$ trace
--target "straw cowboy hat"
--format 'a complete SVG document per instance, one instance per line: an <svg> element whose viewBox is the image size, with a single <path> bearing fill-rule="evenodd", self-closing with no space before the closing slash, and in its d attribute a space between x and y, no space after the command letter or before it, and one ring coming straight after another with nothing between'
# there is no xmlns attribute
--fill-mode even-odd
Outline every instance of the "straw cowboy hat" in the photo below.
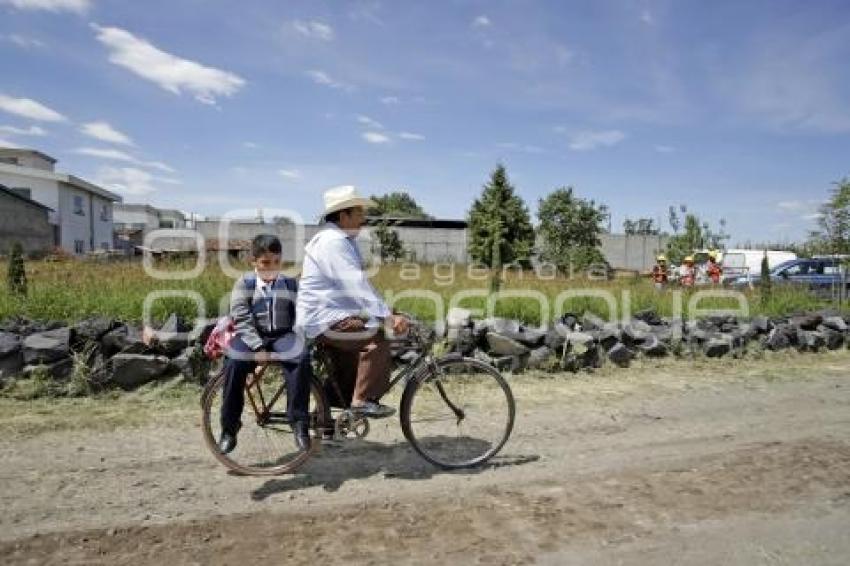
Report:
<svg viewBox="0 0 850 566"><path fill-rule="evenodd" d="M333 187L323 193L324 205L324 209L323 216L342 210L359 206L365 208L376 207L377 203L371 199L361 196L355 187L350 185Z"/></svg>

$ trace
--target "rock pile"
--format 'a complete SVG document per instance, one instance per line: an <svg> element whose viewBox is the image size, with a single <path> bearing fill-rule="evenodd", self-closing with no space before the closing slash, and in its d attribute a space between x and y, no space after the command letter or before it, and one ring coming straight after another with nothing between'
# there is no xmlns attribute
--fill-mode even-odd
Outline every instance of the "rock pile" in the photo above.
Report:
<svg viewBox="0 0 850 566"><path fill-rule="evenodd" d="M789 317L775 318L760 316L743 320L732 315L716 315L692 321L665 318L650 310L637 313L625 323L606 322L590 313L582 315L566 314L545 329L528 327L515 320L495 318L474 321L471 311L454 307L448 314L446 322L446 339L449 350L486 361L506 370L518 371L533 369L578 371L583 368L596 368L607 362L625 368L638 356L653 357L702 355L712 358L742 355L747 349L756 348L775 350L794 348L800 351L815 352L827 349L834 350L850 345L850 317L833 312L805 313Z"/></svg>

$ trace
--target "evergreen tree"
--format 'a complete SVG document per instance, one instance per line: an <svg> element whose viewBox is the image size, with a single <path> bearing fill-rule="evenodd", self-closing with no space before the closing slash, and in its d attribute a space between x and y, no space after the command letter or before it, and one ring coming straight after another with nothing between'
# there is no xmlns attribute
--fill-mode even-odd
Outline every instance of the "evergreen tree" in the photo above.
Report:
<svg viewBox="0 0 850 566"><path fill-rule="evenodd" d="M760 276L760 281L759 281L761 293L761 300L765 303L769 301L772 290L772 281L770 277L770 270L766 251L761 261Z"/></svg>
<svg viewBox="0 0 850 566"><path fill-rule="evenodd" d="M377 206L368 210L369 216L383 216L405 218L431 218L421 207L409 193L405 192L392 192L381 196L374 195L370 198L376 202Z"/></svg>
<svg viewBox="0 0 850 566"><path fill-rule="evenodd" d="M469 229L469 251L474 260L485 264L494 269L500 269L503 264L518 262L528 264L534 242L534 233L528 210L522 199L514 193L514 188L509 182L504 166L499 164L493 171L479 198L475 200L468 215Z"/></svg>
<svg viewBox="0 0 850 566"><path fill-rule="evenodd" d="M20 242L15 241L12 246L9 258L9 262L7 272L7 287L10 294L15 295L21 295L25 296L27 293L27 281L22 247Z"/></svg>

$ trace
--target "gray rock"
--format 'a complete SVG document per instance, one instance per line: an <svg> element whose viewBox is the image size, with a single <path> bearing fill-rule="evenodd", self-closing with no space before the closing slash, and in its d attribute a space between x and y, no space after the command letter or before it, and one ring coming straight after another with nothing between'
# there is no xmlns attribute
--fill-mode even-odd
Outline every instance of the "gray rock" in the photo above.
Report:
<svg viewBox="0 0 850 566"><path fill-rule="evenodd" d="M704 352L707 357L713 357L711 358L721 357L729 353L732 348L732 342L730 338L723 336L725 337L717 337L709 339L704 348Z"/></svg>
<svg viewBox="0 0 850 566"><path fill-rule="evenodd" d="M566 342L566 337L572 330L559 321L550 328L545 337L543 344L555 351L561 350Z"/></svg>
<svg viewBox="0 0 850 566"><path fill-rule="evenodd" d="M798 329L796 334L797 338L797 347L802 351L810 351L815 352L826 346L826 341L823 335L816 331Z"/></svg>
<svg viewBox="0 0 850 566"><path fill-rule="evenodd" d="M633 357L632 352L622 343L618 342L607 350L607 356L610 361L619 367L628 367Z"/></svg>
<svg viewBox="0 0 850 566"><path fill-rule="evenodd" d="M560 318L559 322L565 326L571 331L575 329L575 327L579 320L577 316L571 313L564 313Z"/></svg>
<svg viewBox="0 0 850 566"><path fill-rule="evenodd" d="M817 331L823 339L827 349L832 350L840 349L845 343L845 333L829 328L824 325Z"/></svg>
<svg viewBox="0 0 850 566"><path fill-rule="evenodd" d="M48 364L66 358L70 355L70 339L71 333L69 327L64 327L57 329L33 334L25 338L23 344L23 355L25 364L29 365Z"/></svg>
<svg viewBox="0 0 850 566"><path fill-rule="evenodd" d="M572 332L567 335L567 341L570 345L573 352L578 355L582 355L592 348L595 343L594 337L588 333L582 332Z"/></svg>
<svg viewBox="0 0 850 566"><path fill-rule="evenodd" d="M32 377L33 373L41 368L45 368L49 377L57 381L69 379L73 373L73 358L65 358L48 363L28 364L23 367L21 373L24 377L28 378Z"/></svg>
<svg viewBox="0 0 850 566"><path fill-rule="evenodd" d="M761 334L767 334L774 326L768 317L764 316L757 316L752 319L751 323L751 327L756 333Z"/></svg>
<svg viewBox="0 0 850 566"><path fill-rule="evenodd" d="M823 326L829 329L840 332L845 332L848 330L848 326L844 319L839 316L831 316L829 317L825 317L823 321Z"/></svg>
<svg viewBox="0 0 850 566"><path fill-rule="evenodd" d="M159 329L154 332L154 338L157 351L170 357L177 355L189 345L189 334L191 330L191 326L187 325L177 314L172 313Z"/></svg>
<svg viewBox="0 0 850 566"><path fill-rule="evenodd" d="M1 357L0 358L0 384L11 378L20 375L24 367L22 351L18 350Z"/></svg>
<svg viewBox="0 0 850 566"><path fill-rule="evenodd" d="M805 314L803 315L799 315L792 317L790 323L797 328L800 329L809 331L814 330L823 322L823 317L819 314Z"/></svg>
<svg viewBox="0 0 850 566"><path fill-rule="evenodd" d="M644 354L650 357L664 357L669 353L669 349L667 345L659 339L657 335L653 334L649 334L643 342L637 346Z"/></svg>
<svg viewBox="0 0 850 566"><path fill-rule="evenodd" d="M470 326L472 323L472 312L471 310L458 307L451 307L446 316L446 326L449 328L457 328Z"/></svg>
<svg viewBox="0 0 850 566"><path fill-rule="evenodd" d="M601 330L606 323L605 321L596 315L590 312L586 312L582 317L581 322L582 329L585 331L597 330Z"/></svg>
<svg viewBox="0 0 850 566"><path fill-rule="evenodd" d="M96 316L87 318L80 321L73 325L73 342L76 344L82 344L86 342L97 342L101 340L106 333L115 328L121 323L109 317Z"/></svg>
<svg viewBox="0 0 850 566"><path fill-rule="evenodd" d="M553 356L552 350L546 346L541 346L531 351L528 357L527 364L527 369L537 369L544 368L550 361Z"/></svg>
<svg viewBox="0 0 850 566"><path fill-rule="evenodd" d="M2 358L20 352L22 345L22 339L16 334L4 331L0 331L0 358Z"/></svg>
<svg viewBox="0 0 850 566"><path fill-rule="evenodd" d="M489 348L489 354L497 356L514 356L527 354L530 351L528 347L511 338L489 331L486 338Z"/></svg>
<svg viewBox="0 0 850 566"><path fill-rule="evenodd" d="M457 329L450 333L449 339L450 351L454 352L458 352L464 355L470 355L475 348L477 340L472 329L467 327Z"/></svg>
<svg viewBox="0 0 850 566"><path fill-rule="evenodd" d="M149 348L143 343L141 331L135 327L122 324L116 328L106 333L102 338L101 342L105 355L110 356L119 352L130 353L145 353Z"/></svg>
<svg viewBox="0 0 850 566"><path fill-rule="evenodd" d="M127 353L119 353L108 360L109 376L109 381L124 389L129 390L155 380L166 372L169 366L170 360L164 356Z"/></svg>
<svg viewBox="0 0 850 566"><path fill-rule="evenodd" d="M777 351L786 349L792 346L792 342L788 333L783 327L774 327L768 334L764 342L764 347L773 351Z"/></svg>
<svg viewBox="0 0 850 566"><path fill-rule="evenodd" d="M638 312L634 314L633 318L641 321L651 326L654 326L662 324L662 320L654 309L647 309Z"/></svg>
<svg viewBox="0 0 850 566"><path fill-rule="evenodd" d="M624 344L630 347L633 347L645 340L651 330L650 326L642 321L632 321L623 328L621 337Z"/></svg>
<svg viewBox="0 0 850 566"><path fill-rule="evenodd" d="M607 324L599 333L597 339L599 343L605 350L608 350L621 341L622 331L614 325Z"/></svg>

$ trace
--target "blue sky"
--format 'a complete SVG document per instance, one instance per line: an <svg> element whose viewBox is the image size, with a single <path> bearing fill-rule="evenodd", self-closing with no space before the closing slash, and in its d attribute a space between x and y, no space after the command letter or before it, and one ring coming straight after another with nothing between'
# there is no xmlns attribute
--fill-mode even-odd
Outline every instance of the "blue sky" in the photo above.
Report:
<svg viewBox="0 0 850 566"><path fill-rule="evenodd" d="M667 206L683 203L713 223L726 217L733 242L800 239L813 225L813 214L833 182L850 173L850 5L845 1L559 1L311 2L195 0L0 0L0 142L40 149L60 159L59 168L113 188L129 201L218 215L234 208L287 208L312 220L320 211L322 190L338 184L355 184L368 194L405 189L436 217L462 218L496 162L502 162L533 215L538 199L559 186L573 185L579 195L610 205L616 231L626 216L659 218L666 229Z"/></svg>

